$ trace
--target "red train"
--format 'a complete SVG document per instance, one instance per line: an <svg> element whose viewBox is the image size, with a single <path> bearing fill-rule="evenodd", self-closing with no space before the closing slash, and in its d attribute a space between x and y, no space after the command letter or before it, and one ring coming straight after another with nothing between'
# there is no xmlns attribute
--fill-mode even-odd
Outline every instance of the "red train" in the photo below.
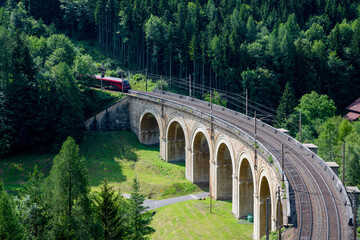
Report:
<svg viewBox="0 0 360 240"><path fill-rule="evenodd" d="M107 89L120 91L127 92L131 89L131 87L128 81L129 80L119 78L103 76L102 81L103 87ZM101 75L95 75L95 78L98 80L96 84L97 86L101 87Z"/></svg>

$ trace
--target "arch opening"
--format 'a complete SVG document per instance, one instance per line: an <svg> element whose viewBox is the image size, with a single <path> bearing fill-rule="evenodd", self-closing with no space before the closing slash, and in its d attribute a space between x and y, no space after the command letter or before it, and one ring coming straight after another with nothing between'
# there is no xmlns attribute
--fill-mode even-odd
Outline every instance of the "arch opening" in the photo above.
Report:
<svg viewBox="0 0 360 240"><path fill-rule="evenodd" d="M205 184L205 183L209 184L210 172L210 156L209 145L205 136L202 132L198 132L200 133L197 133L194 139L193 148L193 181L195 183Z"/></svg>
<svg viewBox="0 0 360 240"><path fill-rule="evenodd" d="M146 113L141 120L140 128L140 135L139 139L141 143L148 145L152 145L161 143L159 139L160 135L160 131L158 123L154 115L150 113Z"/></svg>
<svg viewBox="0 0 360 240"><path fill-rule="evenodd" d="M168 156L167 157L168 162L180 162L185 161L185 138L184 131L180 124L179 123L174 121L170 125L168 130L167 139L167 152Z"/></svg>
<svg viewBox="0 0 360 240"><path fill-rule="evenodd" d="M267 198L269 198L269 213L268 217L269 227L269 232L271 228L271 198L270 189L268 181L266 177L263 177L260 188L260 214L259 218L260 222L260 238L266 234L266 227L267 205Z"/></svg>
<svg viewBox="0 0 360 240"><path fill-rule="evenodd" d="M253 177L249 161L247 159L243 159L243 160L240 166L239 183L239 216L242 217L246 216L250 214L253 215L254 213L254 202L253 198L254 192L254 188Z"/></svg>
<svg viewBox="0 0 360 240"><path fill-rule="evenodd" d="M219 147L217 154L217 179L216 177L217 183L216 182L217 189L217 199L227 200L232 199L232 162L230 152L226 144L222 143Z"/></svg>

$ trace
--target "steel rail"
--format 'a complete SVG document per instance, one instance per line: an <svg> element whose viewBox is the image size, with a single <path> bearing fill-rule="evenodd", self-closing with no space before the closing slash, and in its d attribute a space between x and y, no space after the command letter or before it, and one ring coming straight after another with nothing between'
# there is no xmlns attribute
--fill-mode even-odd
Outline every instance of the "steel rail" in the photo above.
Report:
<svg viewBox="0 0 360 240"><path fill-rule="evenodd" d="M171 106L185 110L190 109L191 112L196 115L200 115L195 113L199 112L201 117L207 119L206 117L212 117L219 126L223 128L225 124L225 128L230 128L229 131L234 134L233 130L238 130L237 135L240 135L248 140L252 141L256 140L247 133L245 133L249 131L240 128L231 123L226 120L202 111L197 108L192 107L173 100L165 99L159 94L153 94L149 93L145 94L142 92L136 92L136 96L139 94L153 99L163 99L163 103L169 103L169 106ZM339 211L334 198L327 182L317 168L311 165L308 159L296 150L295 147L288 145L289 152L306 168L308 173L310 174L317 186L320 191L325 189L321 189L312 172L316 172L318 177L322 182L332 199L332 202L335 208L336 212L336 219L338 224L337 231L338 239L341 239L341 224L340 220ZM300 187L305 189L304 192L308 192L306 185L300 176L300 181L302 182L302 186L296 185L294 177L290 174L291 170L288 165L290 164L295 171L301 176L297 170L287 158L285 169L297 189ZM259 144L268 155L272 155L277 161L277 157L274 156L273 152L279 154L279 151L271 145L267 144L273 149L272 151L259 142ZM265 127L262 132L273 140L277 140L277 144L286 141L283 139L280 140L272 134L271 136L269 129ZM327 239L331 238L330 237L330 221L328 211L325 211L327 218ZM301 196L298 196L300 203L299 205L300 209L300 220L303 219L302 214L303 207L301 203ZM313 170L311 171L303 162L294 152L295 152L310 165ZM323 192L319 191L321 194L323 200L324 208L327 209L327 201L325 200ZM299 234L299 239L302 238L302 226L301 224ZM310 205L310 211L312 214L311 200L308 194L307 194ZM312 227L312 217L311 222L310 226L311 226L309 233L311 239ZM246 119L240 119L245 123L250 126L250 123L243 121ZM299 147L301 149L308 149ZM332 219L334 222L334 218L330 218ZM264 140L265 144L267 142ZM156 100L152 101L157 102Z"/></svg>

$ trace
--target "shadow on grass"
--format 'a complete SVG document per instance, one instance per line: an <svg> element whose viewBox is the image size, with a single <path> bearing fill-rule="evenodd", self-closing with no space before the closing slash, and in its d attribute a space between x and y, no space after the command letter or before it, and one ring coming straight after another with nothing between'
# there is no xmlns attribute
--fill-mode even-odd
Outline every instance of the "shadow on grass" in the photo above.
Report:
<svg viewBox="0 0 360 240"><path fill-rule="evenodd" d="M179 161L175 162L168 162L170 163L178 166L185 167L185 161Z"/></svg>
<svg viewBox="0 0 360 240"><path fill-rule="evenodd" d="M123 170L124 165L132 165L138 160L138 156L136 152L138 149L136 142L137 140L135 135L128 132L87 132L85 135L80 145L81 154L85 157L90 179L90 186L100 186L106 178L110 182L115 182L119 183L127 181L126 175L124 175Z"/></svg>
<svg viewBox="0 0 360 240"><path fill-rule="evenodd" d="M205 192L209 192L209 183L196 183L196 184L201 190Z"/></svg>

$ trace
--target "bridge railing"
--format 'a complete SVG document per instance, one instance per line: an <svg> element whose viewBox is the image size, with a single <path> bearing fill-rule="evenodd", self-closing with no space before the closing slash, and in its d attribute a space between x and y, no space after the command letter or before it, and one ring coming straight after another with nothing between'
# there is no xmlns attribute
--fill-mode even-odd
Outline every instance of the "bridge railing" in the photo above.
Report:
<svg viewBox="0 0 360 240"><path fill-rule="evenodd" d="M192 107L167 99L163 99L163 103L167 105L182 109L184 111L189 112L192 114L211 121L212 116L214 123L228 131L232 134L234 134L241 139L252 148L257 148L259 155L262 155L265 160L269 161L270 155L273 160L273 164L269 165L279 174L277 175L279 182L281 179L281 174L283 170L280 163L278 158L260 142L257 142L257 146L255 146L255 138L246 133L241 129L234 125L213 115L208 112L204 112ZM210 107L210 103L201 100L186 96L168 92L163 92L163 96L170 96L175 98L184 99L195 103L204 107ZM130 93L153 101L158 103L161 101L161 97L157 96L151 96L145 92L137 91L130 91ZM286 194L286 198L287 212L287 216L290 217L291 211L289 189L288 181L286 175L284 176L285 182L285 190ZM218 109L232 113L235 117L246 118L247 120L251 120L251 118L232 110L213 104L213 109ZM161 94L161 91L157 90L154 90L154 93Z"/></svg>
<svg viewBox="0 0 360 240"><path fill-rule="evenodd" d="M293 145L295 149L298 149L308 156L312 158L316 164L318 164L323 171L325 176L327 177L330 182L333 181L335 185L341 196L341 199L337 199L342 201L346 207L346 214L349 222L352 221L353 217L350 201L345 188L338 176L333 172L326 162L308 148L295 139L289 135L282 132L268 124L261 121L257 119L258 126L263 128L270 132L276 133L278 137L284 140ZM218 105L213 104L213 109L216 110L225 112L232 115L237 118L250 122L254 122L254 118L248 116L242 113L237 112ZM203 106L210 106L210 103L197 99L186 96L179 95L174 93L164 92L164 96L165 95L181 98L194 102ZM268 157L271 154L265 147L259 144L260 149L267 153ZM277 158L272 155L273 159L276 159L275 165L282 171L281 167ZM288 189L288 181L284 181L286 182L286 188L287 196L289 196ZM251 136L244 139L255 141ZM161 91L157 90L154 90L155 93L161 94ZM289 200L288 202L289 206L290 204Z"/></svg>

